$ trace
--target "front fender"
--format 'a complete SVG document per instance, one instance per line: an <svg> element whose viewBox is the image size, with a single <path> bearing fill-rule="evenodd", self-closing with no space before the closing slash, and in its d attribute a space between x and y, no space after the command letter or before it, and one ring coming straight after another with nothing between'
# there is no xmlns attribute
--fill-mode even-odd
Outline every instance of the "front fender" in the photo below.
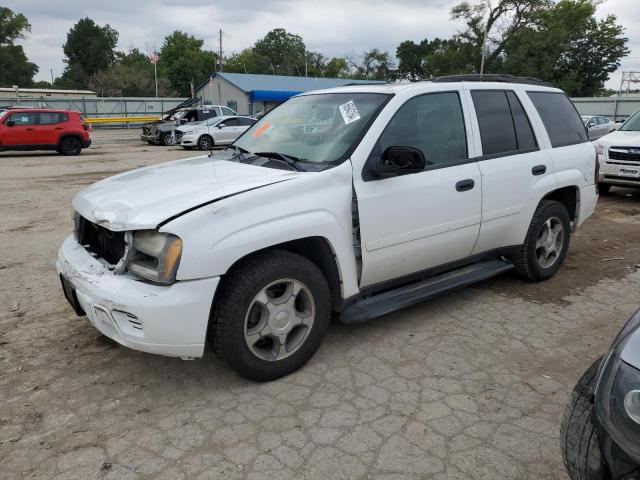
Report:
<svg viewBox="0 0 640 480"><path fill-rule="evenodd" d="M292 180L271 185L222 200L192 211L163 226L162 230L177 234L183 241L183 252L177 278L182 280L224 275L234 263L252 253L287 242L312 237L319 237L326 240L334 253L342 285L343 298L356 294L358 287L355 256L352 241L352 217L351 212L352 194L350 161L324 172L307 173Z"/></svg>

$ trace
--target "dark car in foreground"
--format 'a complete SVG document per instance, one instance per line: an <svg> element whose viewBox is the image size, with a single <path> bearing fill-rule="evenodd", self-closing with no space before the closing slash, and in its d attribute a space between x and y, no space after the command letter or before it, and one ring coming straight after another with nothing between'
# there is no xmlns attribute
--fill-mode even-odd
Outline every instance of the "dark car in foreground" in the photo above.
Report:
<svg viewBox="0 0 640 480"><path fill-rule="evenodd" d="M606 355L594 362L581 378L576 386L566 407L561 426L561 447L564 462L571 480L620 479L640 479L640 310L638 310L621 330Z"/></svg>

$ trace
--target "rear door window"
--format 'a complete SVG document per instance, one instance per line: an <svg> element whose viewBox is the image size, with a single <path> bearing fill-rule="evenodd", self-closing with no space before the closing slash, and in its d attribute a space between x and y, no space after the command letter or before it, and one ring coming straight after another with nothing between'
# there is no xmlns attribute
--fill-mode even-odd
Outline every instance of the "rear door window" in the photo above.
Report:
<svg viewBox="0 0 640 480"><path fill-rule="evenodd" d="M471 94L475 108L479 125L481 138L483 155L497 155L503 153L513 152L517 150L517 139L514 124L508 99L505 91L499 90L493 90L489 91L472 91Z"/></svg>
<svg viewBox="0 0 640 480"><path fill-rule="evenodd" d="M239 119L235 118L229 118L222 121L221 124L223 124L227 127L235 127L240 125L239 123Z"/></svg>
<svg viewBox="0 0 640 480"><path fill-rule="evenodd" d="M66 113L58 112L38 112L38 123L41 125L48 125L66 122L68 120L68 116Z"/></svg>
<svg viewBox="0 0 640 480"><path fill-rule="evenodd" d="M572 103L565 94L558 92L529 91L527 93L534 105L540 116L548 134L552 145L555 148L587 142L588 138L584 126L577 111Z"/></svg>

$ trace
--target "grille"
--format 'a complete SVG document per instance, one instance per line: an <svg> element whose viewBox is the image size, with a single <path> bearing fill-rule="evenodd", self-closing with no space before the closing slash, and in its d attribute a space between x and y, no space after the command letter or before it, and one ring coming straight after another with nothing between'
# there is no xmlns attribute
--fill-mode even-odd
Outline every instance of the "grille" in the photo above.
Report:
<svg viewBox="0 0 640 480"><path fill-rule="evenodd" d="M149 127L143 126L142 129L144 135L148 135L149 131L150 131Z"/></svg>
<svg viewBox="0 0 640 480"><path fill-rule="evenodd" d="M103 259L109 263L115 265L123 257L125 250L125 232L113 232L99 225L92 223L77 213L76 212L74 230L77 241L93 255Z"/></svg>
<svg viewBox="0 0 640 480"><path fill-rule="evenodd" d="M182 139L183 133L179 131L175 130L174 133L176 143L180 143L181 139Z"/></svg>
<svg viewBox="0 0 640 480"><path fill-rule="evenodd" d="M620 160L636 162L640 162L640 147L611 147L609 150L609 159L616 160Z"/></svg>

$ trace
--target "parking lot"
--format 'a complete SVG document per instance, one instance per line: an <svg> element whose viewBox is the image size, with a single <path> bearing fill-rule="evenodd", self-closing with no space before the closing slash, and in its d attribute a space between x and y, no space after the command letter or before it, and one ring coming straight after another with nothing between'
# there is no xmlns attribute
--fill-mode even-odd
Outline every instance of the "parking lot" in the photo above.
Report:
<svg viewBox="0 0 640 480"><path fill-rule="evenodd" d="M392 478L567 479L560 455L559 426L564 405L575 382L592 361L605 352L617 331L640 302L640 191L613 189L611 195L601 198L596 213L574 236L565 265L553 279L541 284L527 284L508 274L357 327L333 322L321 348L305 368L283 379L265 384L250 383L231 372L209 351L204 359L189 362L135 352L103 338L85 319L76 317L64 298L55 269L56 249L72 229L71 198L82 187L123 170L195 155L182 149L150 146L138 141L139 129L96 131L93 146L76 158L50 153L0 153L0 245L0 478L112 479L145 478L187 479L250 478Z"/></svg>

